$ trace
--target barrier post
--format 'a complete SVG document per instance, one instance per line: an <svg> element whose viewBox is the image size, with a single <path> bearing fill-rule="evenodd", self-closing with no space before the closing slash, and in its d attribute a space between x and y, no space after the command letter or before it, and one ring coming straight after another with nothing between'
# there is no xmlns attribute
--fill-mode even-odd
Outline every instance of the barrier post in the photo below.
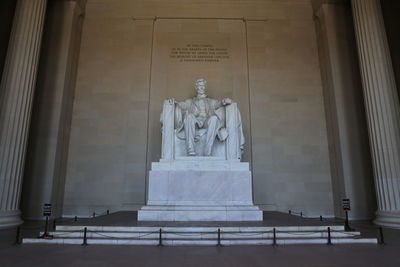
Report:
<svg viewBox="0 0 400 267"><path fill-rule="evenodd" d="M54 219L53 222L53 230L57 229L56 228L56 219Z"/></svg>
<svg viewBox="0 0 400 267"><path fill-rule="evenodd" d="M95 218L96 214L97 213L93 212L93 218Z"/></svg>
<svg viewBox="0 0 400 267"><path fill-rule="evenodd" d="M162 242L162 228L160 228L159 231L159 242L158 246L162 246L163 245Z"/></svg>
<svg viewBox="0 0 400 267"><path fill-rule="evenodd" d="M322 222L323 221L323 217L321 215L320 217L320 221Z"/></svg>
<svg viewBox="0 0 400 267"><path fill-rule="evenodd" d="M87 227L85 227L84 230L83 241L82 246L87 246L88 245L87 242Z"/></svg>
<svg viewBox="0 0 400 267"><path fill-rule="evenodd" d="M301 211L300 213L300 217L303 217L303 213Z"/></svg>
<svg viewBox="0 0 400 267"><path fill-rule="evenodd" d="M379 243L380 245L384 245L385 244L384 241L383 228L381 227L379 227L379 232L380 238Z"/></svg>
<svg viewBox="0 0 400 267"><path fill-rule="evenodd" d="M331 238L331 230L329 226L328 229L328 240L327 245L332 245Z"/></svg>
<svg viewBox="0 0 400 267"><path fill-rule="evenodd" d="M39 238L48 239L52 239L53 236L48 233L48 216L46 216L45 225L44 233L40 236L39 237Z"/></svg>
<svg viewBox="0 0 400 267"><path fill-rule="evenodd" d="M277 245L276 234L276 228L273 228L273 246L276 246Z"/></svg>
<svg viewBox="0 0 400 267"><path fill-rule="evenodd" d="M109 210L107 210L107 215L109 215Z"/></svg>
<svg viewBox="0 0 400 267"><path fill-rule="evenodd" d="M17 228L16 236L16 240L15 244L21 244L21 239L20 237L21 233L21 229L19 225Z"/></svg>
<svg viewBox="0 0 400 267"><path fill-rule="evenodd" d="M289 215L291 215L291 210L289 210Z"/></svg>
<svg viewBox="0 0 400 267"><path fill-rule="evenodd" d="M349 224L348 213L347 209L345 212L345 231L353 231L355 230L351 228Z"/></svg>
<svg viewBox="0 0 400 267"><path fill-rule="evenodd" d="M74 218L75 223L76 221L77 223L77 219L78 219L76 215Z"/></svg>
<svg viewBox="0 0 400 267"><path fill-rule="evenodd" d="M46 216L45 226L45 230L43 236L44 237L46 237L48 234L48 216Z"/></svg>
<svg viewBox="0 0 400 267"><path fill-rule="evenodd" d="M219 227L218 229L217 242L217 246L221 246L221 232Z"/></svg>

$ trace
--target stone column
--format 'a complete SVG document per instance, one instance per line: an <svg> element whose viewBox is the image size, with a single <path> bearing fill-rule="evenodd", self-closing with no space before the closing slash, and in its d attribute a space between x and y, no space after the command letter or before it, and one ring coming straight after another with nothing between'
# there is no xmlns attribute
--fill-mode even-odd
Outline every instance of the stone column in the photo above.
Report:
<svg viewBox="0 0 400 267"><path fill-rule="evenodd" d="M8 228L22 223L20 217L19 204L27 140L33 95L36 81L36 77L44 19L46 8L47 0L18 0L5 65L0 87L0 91L2 95L0 106L0 228Z"/></svg>
<svg viewBox="0 0 400 267"><path fill-rule="evenodd" d="M375 223L385 226L391 227L400 228L400 116L399 97L397 93L392 65L382 13L379 0L352 0L352 7L357 41L365 102L368 123L370 143L374 170L375 185L378 205L377 217Z"/></svg>

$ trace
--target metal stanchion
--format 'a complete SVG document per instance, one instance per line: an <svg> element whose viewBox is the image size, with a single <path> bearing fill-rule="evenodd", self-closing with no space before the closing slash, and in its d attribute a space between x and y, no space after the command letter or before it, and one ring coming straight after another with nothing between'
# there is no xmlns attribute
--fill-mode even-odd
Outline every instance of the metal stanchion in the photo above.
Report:
<svg viewBox="0 0 400 267"><path fill-rule="evenodd" d="M46 216L45 225L44 233L40 236L38 237L41 238L48 239L52 239L53 237L52 235L48 234L48 216Z"/></svg>
<svg viewBox="0 0 400 267"><path fill-rule="evenodd" d="M16 240L15 244L21 244L21 236L20 238L21 234L21 229L19 225L17 228L16 236Z"/></svg>
<svg viewBox="0 0 400 267"><path fill-rule="evenodd" d="M291 210L289 210L289 215L291 215Z"/></svg>
<svg viewBox="0 0 400 267"><path fill-rule="evenodd" d="M328 240L327 245L332 245L331 238L331 230L329 226L328 229Z"/></svg>
<svg viewBox="0 0 400 267"><path fill-rule="evenodd" d="M162 242L162 228L160 228L159 231L159 242L158 246L162 246L163 245Z"/></svg>
<svg viewBox="0 0 400 267"><path fill-rule="evenodd" d="M379 227L379 232L380 238L379 243L380 245L384 245L385 244L384 240L383 229L382 227Z"/></svg>
<svg viewBox="0 0 400 267"><path fill-rule="evenodd" d="M46 216L45 227L45 231L43 235L43 237L47 236L48 228L48 216Z"/></svg>
<svg viewBox="0 0 400 267"><path fill-rule="evenodd" d="M106 214L109 215L110 213L108 209Z"/></svg>
<svg viewBox="0 0 400 267"><path fill-rule="evenodd" d="M217 246L221 246L221 232L219 227L218 230L218 234L217 238L218 238L217 242Z"/></svg>
<svg viewBox="0 0 400 267"><path fill-rule="evenodd" d="M53 222L53 230L57 229L56 228L56 219L54 219Z"/></svg>
<svg viewBox="0 0 400 267"><path fill-rule="evenodd" d="M74 218L75 223L76 221L77 223L77 219L78 219L76 215Z"/></svg>
<svg viewBox="0 0 400 267"><path fill-rule="evenodd" d="M320 217L320 221L322 222L323 221L323 217L321 215Z"/></svg>
<svg viewBox="0 0 400 267"><path fill-rule="evenodd" d="M273 246L276 246L277 245L276 232L276 228L273 228Z"/></svg>
<svg viewBox="0 0 400 267"><path fill-rule="evenodd" d="M95 218L96 214L97 213L93 212L93 218Z"/></svg>
<svg viewBox="0 0 400 267"><path fill-rule="evenodd" d="M348 213L347 209L345 212L345 226L344 224L345 228L345 231L353 231L355 230L351 228L349 224Z"/></svg>
<svg viewBox="0 0 400 267"><path fill-rule="evenodd" d="M83 241L82 246L87 246L88 245L87 242L87 227L85 227L84 230Z"/></svg>
<svg viewBox="0 0 400 267"><path fill-rule="evenodd" d="M303 217L303 213L301 211L300 213L300 217Z"/></svg>

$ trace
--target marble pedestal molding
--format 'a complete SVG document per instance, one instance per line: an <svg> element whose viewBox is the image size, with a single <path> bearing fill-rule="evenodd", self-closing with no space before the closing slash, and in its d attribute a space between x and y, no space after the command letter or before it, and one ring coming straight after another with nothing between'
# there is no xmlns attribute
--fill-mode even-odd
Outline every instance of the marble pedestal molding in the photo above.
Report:
<svg viewBox="0 0 400 267"><path fill-rule="evenodd" d="M367 115L371 150L374 170L374 175L377 198L378 209L375 223L381 225L389 227L400 228L400 108L390 54L379 0L352 0L352 6L362 79L366 111Z"/></svg>
<svg viewBox="0 0 400 267"><path fill-rule="evenodd" d="M138 212L138 221L259 221L263 219L262 212L258 207L253 205L252 194L251 172L249 170L249 164L237 161L229 161L222 159L203 157L185 157L175 160L162 160L159 162L152 163L152 169L149 174L149 183L148 200L147 205L141 208Z"/></svg>

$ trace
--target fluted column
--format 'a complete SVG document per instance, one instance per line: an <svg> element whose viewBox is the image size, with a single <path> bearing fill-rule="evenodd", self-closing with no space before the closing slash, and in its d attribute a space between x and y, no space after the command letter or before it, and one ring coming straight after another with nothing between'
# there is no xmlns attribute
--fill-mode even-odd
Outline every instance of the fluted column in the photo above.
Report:
<svg viewBox="0 0 400 267"><path fill-rule="evenodd" d="M3 97L0 106L0 228L12 227L21 223L19 205L23 171L33 96L36 80L37 69L47 0L18 0L11 33L3 75L1 80L0 91Z"/></svg>
<svg viewBox="0 0 400 267"><path fill-rule="evenodd" d="M395 81L380 3L380 0L352 0L352 6L359 56L360 65L363 84L364 96L368 122L370 143L373 161L375 184L378 206L377 216L375 223L385 226L400 228L400 115L399 98L397 93Z"/></svg>

